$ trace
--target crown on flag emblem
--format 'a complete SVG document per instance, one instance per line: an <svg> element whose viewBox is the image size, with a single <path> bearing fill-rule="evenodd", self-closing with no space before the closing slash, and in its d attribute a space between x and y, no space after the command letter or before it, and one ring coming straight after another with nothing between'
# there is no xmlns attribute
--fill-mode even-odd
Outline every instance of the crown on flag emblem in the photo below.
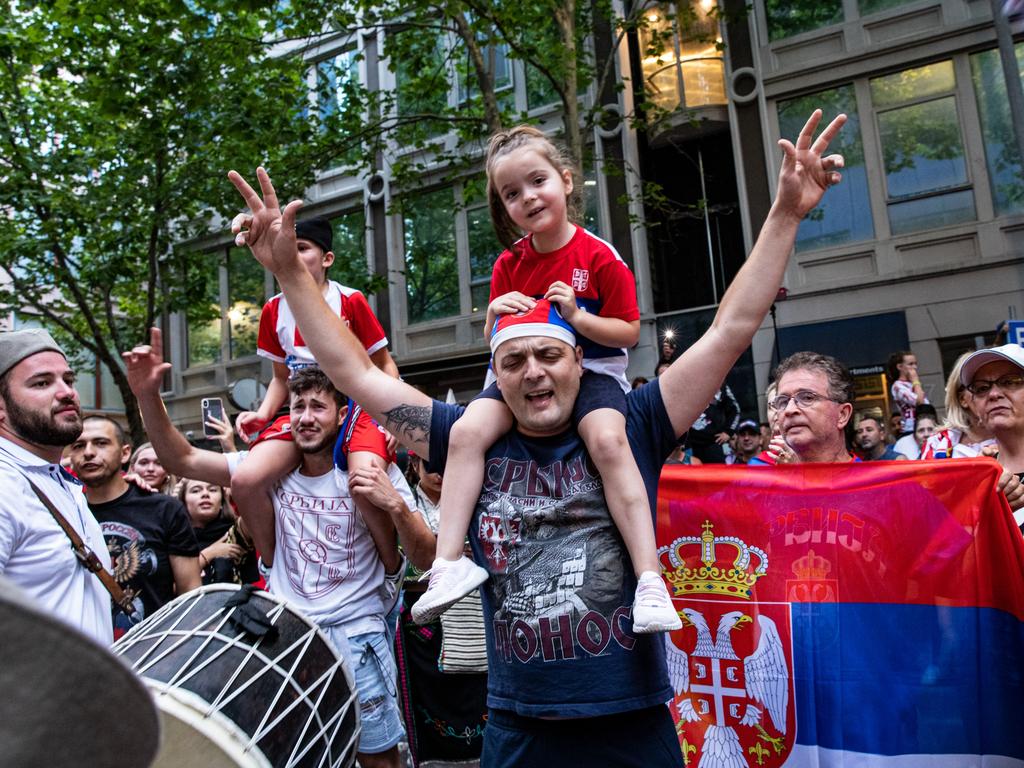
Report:
<svg viewBox="0 0 1024 768"><path fill-rule="evenodd" d="M815 553L813 549L809 549L806 555L796 560L791 567L794 574L799 578L805 580L821 580L826 579L832 567L830 562L825 558Z"/></svg>
<svg viewBox="0 0 1024 768"><path fill-rule="evenodd" d="M666 553L668 557L668 568L662 561L665 578L672 585L675 595L683 597L701 594L717 594L751 600L751 591L758 578L767 574L768 556L762 549L747 544L736 536L716 536L713 532L714 525L706 519L702 525L703 533L699 536L685 536L677 538L669 545L659 548L659 557ZM692 567L687 567L687 554L692 558L696 551L693 547L699 547L701 565ZM756 567L752 562L752 555L756 556ZM730 561L728 555L734 555Z"/></svg>

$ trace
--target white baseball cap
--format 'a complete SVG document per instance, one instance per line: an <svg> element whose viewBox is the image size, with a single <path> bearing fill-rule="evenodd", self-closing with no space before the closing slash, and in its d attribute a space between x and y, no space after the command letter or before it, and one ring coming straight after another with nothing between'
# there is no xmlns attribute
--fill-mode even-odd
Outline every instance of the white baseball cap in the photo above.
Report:
<svg viewBox="0 0 1024 768"><path fill-rule="evenodd" d="M1005 359L1024 371L1024 347L1010 343L1002 346L976 351L965 360L960 373L961 384L965 386L971 384L976 373L981 367L989 363Z"/></svg>

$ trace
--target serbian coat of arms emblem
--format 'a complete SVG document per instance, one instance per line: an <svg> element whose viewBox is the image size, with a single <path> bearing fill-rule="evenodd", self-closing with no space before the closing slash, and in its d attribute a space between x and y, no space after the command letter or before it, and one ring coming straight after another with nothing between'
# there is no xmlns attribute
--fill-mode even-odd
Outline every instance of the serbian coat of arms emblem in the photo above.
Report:
<svg viewBox="0 0 1024 768"><path fill-rule="evenodd" d="M672 704L685 765L700 768L774 768L786 763L795 740L796 724L793 681L792 635L789 603L758 602L753 599L753 585L769 571L766 552L733 536L715 536L712 523L704 521L702 535L680 537L658 551L684 627L666 636L667 663L674 696Z"/></svg>

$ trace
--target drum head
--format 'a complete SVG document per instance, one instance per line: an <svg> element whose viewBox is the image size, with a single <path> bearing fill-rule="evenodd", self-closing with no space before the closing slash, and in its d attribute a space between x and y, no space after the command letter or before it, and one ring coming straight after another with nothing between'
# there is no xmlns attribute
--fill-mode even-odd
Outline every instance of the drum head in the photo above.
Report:
<svg viewBox="0 0 1024 768"><path fill-rule="evenodd" d="M223 584L199 588L177 598L131 629L116 645L114 651L130 662L155 694L166 730L158 765L176 768L185 765L257 768L340 768L354 764L360 729L358 704L352 673L347 663L313 622L270 594Z"/></svg>
<svg viewBox="0 0 1024 768"><path fill-rule="evenodd" d="M152 681L146 681L154 695L159 709L162 735L160 749L152 768L181 768L188 765L196 765L205 768L272 768L261 751L254 747L247 749L248 737L229 720L216 712L210 713L207 703L188 691L168 687Z"/></svg>
<svg viewBox="0 0 1024 768"><path fill-rule="evenodd" d="M85 766L117 766L121 768L144 768L150 765L156 752L159 738L159 722L152 698L140 680L108 650L76 630L36 610L20 596L9 580L0 579L0 626L3 632L0 656L0 764L14 767L81 768Z"/></svg>

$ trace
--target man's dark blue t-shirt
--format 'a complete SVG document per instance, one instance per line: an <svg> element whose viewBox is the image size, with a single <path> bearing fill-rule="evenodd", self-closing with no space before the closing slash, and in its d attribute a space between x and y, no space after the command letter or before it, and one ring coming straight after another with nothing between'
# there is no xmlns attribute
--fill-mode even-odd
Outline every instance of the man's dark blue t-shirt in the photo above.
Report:
<svg viewBox="0 0 1024 768"><path fill-rule="evenodd" d="M670 698L662 635L632 635L631 608L636 582L629 556L607 509L602 482L574 428L553 437L531 438L512 430L487 450L484 482L469 531L475 560L489 571L490 579L482 586L489 664L488 705L532 717L587 717L617 713L664 703ZM627 435L654 509L661 468L676 442L657 381L627 394ZM434 401L430 437L430 465L443 472L451 426L465 409Z"/></svg>

